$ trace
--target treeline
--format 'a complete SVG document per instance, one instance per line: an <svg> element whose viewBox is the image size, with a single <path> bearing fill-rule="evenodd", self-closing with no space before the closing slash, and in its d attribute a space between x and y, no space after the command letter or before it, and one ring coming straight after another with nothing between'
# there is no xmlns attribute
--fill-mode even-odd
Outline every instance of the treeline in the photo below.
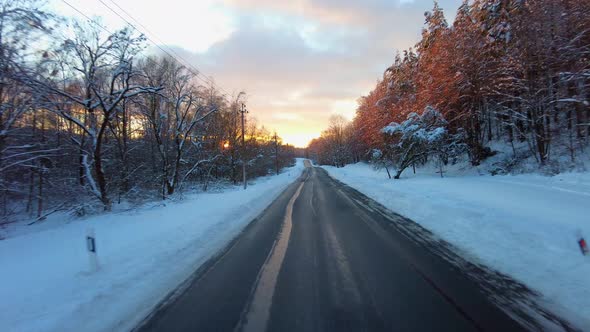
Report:
<svg viewBox="0 0 590 332"><path fill-rule="evenodd" d="M340 165L360 159L371 160L382 166L392 166L400 172L409 165L419 165L434 158L445 164L461 155L467 155L472 165L477 165L497 152L490 148L492 141L504 145L513 156L504 162L507 169L525 159L535 159L539 166L557 172L565 166L579 166L581 156L587 157L590 138L590 2L583 0L476 0L464 2L459 8L454 23L449 27L440 7L436 3L432 11L425 13L425 24L420 41L412 48L397 55L392 65L385 70L383 78L368 95L360 98L355 119L344 127L344 132L351 133L343 139L336 136L333 125L308 147L319 163Z"/></svg>
<svg viewBox="0 0 590 332"><path fill-rule="evenodd" d="M284 145L276 133L271 133L247 117L244 144L242 138L241 104L246 101L244 93L228 98L213 84L199 84L197 73L170 57L147 57L142 54L146 40L129 28L110 33L98 25L76 23L68 27L59 27L57 17L41 10L37 0L0 1L0 215L4 220L13 215L26 212L38 218L63 207L76 207L76 212L82 214L97 206L110 210L114 202L139 201L151 196L164 199L184 189L195 188L206 190L212 181L239 183L242 179L242 164L246 164L248 178L277 173L281 168L293 164L295 151L292 146Z"/></svg>

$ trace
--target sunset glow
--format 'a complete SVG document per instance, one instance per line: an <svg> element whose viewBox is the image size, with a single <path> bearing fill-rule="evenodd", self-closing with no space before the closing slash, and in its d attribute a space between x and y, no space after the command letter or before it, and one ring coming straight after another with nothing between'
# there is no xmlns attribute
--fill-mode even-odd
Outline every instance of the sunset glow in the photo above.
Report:
<svg viewBox="0 0 590 332"><path fill-rule="evenodd" d="M314 138L319 137L320 133L300 133L298 134L286 134L282 135L282 137L285 143L292 145L296 147L303 148L307 146L310 141Z"/></svg>
<svg viewBox="0 0 590 332"><path fill-rule="evenodd" d="M235 96L240 91L245 91L249 113L248 118L267 128L275 129L284 142L299 147L305 147L312 138L319 136L328 123L330 116L338 114L350 120L354 117L358 98L369 92L391 62L396 50L406 49L417 43L424 20L423 12L433 7L430 0L392 1L368 5L361 2L332 3L319 1L205 0L188 4L180 0L149 3L137 0L119 0L117 5L128 10L133 9L133 16L150 30L143 32L153 40L172 49L220 86L228 96ZM70 0L73 5L84 10L89 16L99 16L104 25L112 29L123 27L126 23L98 1ZM66 15L80 18L80 14L58 0L50 0L50 5ZM461 0L440 0L441 7L447 9L450 21ZM161 20L161 13L178 6L187 9L176 13L175 20ZM151 44L149 52L162 53Z"/></svg>
<svg viewBox="0 0 590 332"><path fill-rule="evenodd" d="M0 0L0 331L135 331L139 332L394 331L580 331L590 327L590 207L590 0L42 0Z"/></svg>

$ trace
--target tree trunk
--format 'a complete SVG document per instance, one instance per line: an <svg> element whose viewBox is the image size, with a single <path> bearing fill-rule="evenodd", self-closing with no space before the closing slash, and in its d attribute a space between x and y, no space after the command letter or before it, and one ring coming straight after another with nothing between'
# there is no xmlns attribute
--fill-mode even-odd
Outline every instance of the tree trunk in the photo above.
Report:
<svg viewBox="0 0 590 332"><path fill-rule="evenodd" d="M124 102L123 104L122 121L122 134L121 138L122 142L122 149L121 153L122 165L122 169L121 178L122 176L121 191L126 194L130 189L129 170L129 161L128 138L128 133L127 108Z"/></svg>
<svg viewBox="0 0 590 332"><path fill-rule="evenodd" d="M38 193L37 200L38 198L37 205L37 218L39 218L42 216L43 208L43 166L39 171L39 180Z"/></svg>
<svg viewBox="0 0 590 332"><path fill-rule="evenodd" d="M85 184L85 173L84 156L85 154L84 149L86 134L83 130L79 142L78 150L79 156L79 173L78 171L79 183L82 186L86 185ZM87 113L85 110L84 115L84 125L88 124L87 123ZM73 136L76 133L72 133Z"/></svg>
<svg viewBox="0 0 590 332"><path fill-rule="evenodd" d="M108 123L108 113L103 118L100 130L96 138L96 145L93 152L94 164L94 170L96 174L96 178L99 188L100 195L100 199L104 206L104 211L110 211L112 206L111 207L111 202L108 196L107 188L107 184L105 174L103 169L102 150L102 142L105 130Z"/></svg>
<svg viewBox="0 0 590 332"><path fill-rule="evenodd" d="M33 170L33 169L30 170L29 179L29 189L27 202L26 211L28 213L29 213L31 217L33 214L33 203L35 178L35 174Z"/></svg>

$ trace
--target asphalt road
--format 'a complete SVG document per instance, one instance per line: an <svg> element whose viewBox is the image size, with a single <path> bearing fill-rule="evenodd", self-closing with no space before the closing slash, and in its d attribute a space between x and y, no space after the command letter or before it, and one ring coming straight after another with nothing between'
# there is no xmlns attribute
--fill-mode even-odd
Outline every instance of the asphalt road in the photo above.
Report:
<svg viewBox="0 0 590 332"><path fill-rule="evenodd" d="M495 295L460 269L429 249L428 245L411 239L395 226L396 222L406 222L400 217L376 206L364 196L330 177L320 168L308 167L301 176L224 251L199 270L191 280L140 325L139 331L521 331L523 327L490 300Z"/></svg>

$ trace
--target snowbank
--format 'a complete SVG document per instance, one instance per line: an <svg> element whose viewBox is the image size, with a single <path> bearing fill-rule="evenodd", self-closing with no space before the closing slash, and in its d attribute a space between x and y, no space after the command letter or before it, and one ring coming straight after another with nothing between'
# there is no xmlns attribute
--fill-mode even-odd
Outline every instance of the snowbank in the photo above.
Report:
<svg viewBox="0 0 590 332"><path fill-rule="evenodd" d="M330 175L362 192L390 209L419 223L447 241L452 243L466 254L484 264L510 275L543 294L553 309L581 327L590 328L590 257L583 257L576 241L581 233L590 241L590 173L571 173L548 177L536 175L499 176L455 175L451 174L444 178L435 173L413 175L411 169L406 171L401 180L388 180L385 171L376 171L368 164L354 164L343 168L325 167Z"/></svg>
<svg viewBox="0 0 590 332"><path fill-rule="evenodd" d="M39 231L33 231L0 241L0 331L114 331L129 330L140 320L170 291L176 287L210 257L224 246L301 174L303 164L301 158L295 166L276 176L259 179L245 191L237 188L219 193L205 193L191 196L180 202L122 213L113 213L68 223L63 222L51 228L39 224ZM98 272L90 273L85 238L87 227L94 228L97 241L96 246L101 267Z"/></svg>

